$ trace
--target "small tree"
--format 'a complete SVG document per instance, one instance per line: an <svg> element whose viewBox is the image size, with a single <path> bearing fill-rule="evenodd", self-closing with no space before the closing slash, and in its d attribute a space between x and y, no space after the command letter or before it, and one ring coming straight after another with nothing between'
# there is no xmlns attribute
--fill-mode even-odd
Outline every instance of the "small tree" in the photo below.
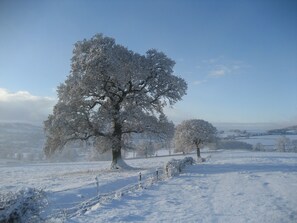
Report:
<svg viewBox="0 0 297 223"><path fill-rule="evenodd" d="M143 157L148 158L150 156L154 155L155 151L154 145L151 140L148 140L144 141L138 145L137 151L137 155Z"/></svg>
<svg viewBox="0 0 297 223"><path fill-rule="evenodd" d="M168 121L167 117L164 115L160 115L159 119L162 124L161 126L163 134L160 135L161 141L163 142L164 146L164 148L169 150L169 154L171 155L171 143L174 137L175 130L175 126L173 122Z"/></svg>
<svg viewBox="0 0 297 223"><path fill-rule="evenodd" d="M281 137L277 139L276 150L280 152L287 152L288 148L289 148L290 140L290 139L284 136Z"/></svg>
<svg viewBox="0 0 297 223"><path fill-rule="evenodd" d="M51 156L55 151L63 149L69 141L78 140L87 140L92 139L101 152L112 150L112 168L124 167L121 152L125 145L125 138L132 133L143 133L148 132L160 135L161 131L159 116L164 114L163 109L166 104L173 105L186 94L187 84L182 78L173 75L173 67L175 63L163 53L153 49L147 51L145 55L138 54L116 43L114 39L99 34L88 40L78 41L74 47L70 74L65 81L58 88L58 101L52 113L45 122L46 141L44 150L47 156Z"/></svg>
<svg viewBox="0 0 297 223"><path fill-rule="evenodd" d="M257 144L253 146L253 150L256 151L265 151L265 148L263 144L261 143L257 143Z"/></svg>
<svg viewBox="0 0 297 223"><path fill-rule="evenodd" d="M213 125L206 121L197 119L192 119L194 120L190 120L184 121L176 127L175 135L174 140L175 138L175 151L178 152L189 152L196 148L197 153L197 157L200 158L200 150L204 145L213 141L214 141L217 130L216 129Z"/></svg>
<svg viewBox="0 0 297 223"><path fill-rule="evenodd" d="M291 143L290 147L291 147L290 151L293 152L297 152L297 140L295 139L296 140L292 140Z"/></svg>

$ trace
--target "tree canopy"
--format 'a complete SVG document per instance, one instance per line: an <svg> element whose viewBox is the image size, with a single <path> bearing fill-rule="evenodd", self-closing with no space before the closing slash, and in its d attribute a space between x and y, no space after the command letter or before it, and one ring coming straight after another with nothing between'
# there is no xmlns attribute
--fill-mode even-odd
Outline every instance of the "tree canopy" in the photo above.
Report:
<svg viewBox="0 0 297 223"><path fill-rule="evenodd" d="M48 156L64 147L67 142L74 140L84 140L93 139L100 151L112 150L113 158L112 166L116 167L121 157L121 150L125 145L125 135L132 133L142 133L147 132L159 134L163 118L160 123L159 118L164 116L163 110L164 106L176 104L186 94L187 86L186 82L180 77L173 75L173 67L176 63L163 53L153 49L147 51L145 55L141 55L115 43L115 39L98 34L88 40L78 41L74 47L70 73L64 82L58 88L58 101L52 113L45 122L45 130L47 138L44 150Z"/></svg>
<svg viewBox="0 0 297 223"><path fill-rule="evenodd" d="M200 158L200 150L202 146L213 141L215 137L215 135L217 131L215 127L213 127L213 125L206 121L199 119L191 119L193 120L188 120L184 121L176 127L175 136L174 135L175 144L175 148L176 152L189 152L195 149L196 147L197 153L197 157Z"/></svg>

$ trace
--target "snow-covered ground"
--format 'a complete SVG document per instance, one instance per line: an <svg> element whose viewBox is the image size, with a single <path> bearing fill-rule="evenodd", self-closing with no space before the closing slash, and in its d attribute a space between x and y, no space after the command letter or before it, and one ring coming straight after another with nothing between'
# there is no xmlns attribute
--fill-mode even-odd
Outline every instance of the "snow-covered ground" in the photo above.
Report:
<svg viewBox="0 0 297 223"><path fill-rule="evenodd" d="M210 222L297 222L297 154L293 153L254 152L232 151L211 152L211 157L206 163L187 166L179 176L145 184L153 176L157 167L161 168L172 157L159 157L144 159L127 160L127 164L138 168L126 171L109 171L110 162L37 164L14 166L0 165L0 191L16 190L22 187L34 187L43 188L47 193L49 204L42 216L47 217L52 216L55 223L60 221L53 218L58 216L64 219L57 213L70 213L69 210L73 210L64 221L69 222ZM146 188L139 188L138 183L139 172L141 171L143 183ZM98 177L99 187L99 198L97 198L96 176ZM209 153L202 153L203 156L209 156Z"/></svg>

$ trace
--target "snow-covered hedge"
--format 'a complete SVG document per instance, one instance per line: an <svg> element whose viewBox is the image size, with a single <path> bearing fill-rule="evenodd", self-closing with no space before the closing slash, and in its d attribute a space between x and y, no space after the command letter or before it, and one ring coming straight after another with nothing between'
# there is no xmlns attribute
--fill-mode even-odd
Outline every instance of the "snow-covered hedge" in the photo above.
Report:
<svg viewBox="0 0 297 223"><path fill-rule="evenodd" d="M185 157L184 159L180 160L173 159L169 161L165 164L164 171L166 173L167 177L170 177L178 175L182 170L183 169L184 169L186 165L191 165L195 162L193 158L191 157Z"/></svg>
<svg viewBox="0 0 297 223"><path fill-rule="evenodd" d="M19 222L24 223L28 222L32 223L39 222L42 220L39 215L41 211L45 206L47 202L45 198L45 193L41 190L31 188L27 188L14 193L10 192L4 194L0 192L0 223L13 222Z"/></svg>

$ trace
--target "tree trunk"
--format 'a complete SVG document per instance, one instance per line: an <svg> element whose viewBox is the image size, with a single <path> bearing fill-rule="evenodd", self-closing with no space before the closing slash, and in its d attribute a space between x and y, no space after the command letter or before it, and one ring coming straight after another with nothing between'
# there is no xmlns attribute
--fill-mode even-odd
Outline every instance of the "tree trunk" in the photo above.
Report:
<svg viewBox="0 0 297 223"><path fill-rule="evenodd" d="M112 163L117 164L119 159L122 159L122 155L121 150L112 150Z"/></svg>
<svg viewBox="0 0 297 223"><path fill-rule="evenodd" d="M114 121L113 119L114 129L112 136L112 158L111 169L117 169L119 168L118 163L119 165L119 161L122 157L121 158L122 136L122 125L119 119L120 115L120 103L116 104L112 113L113 113Z"/></svg>
<svg viewBox="0 0 297 223"><path fill-rule="evenodd" d="M114 121L114 131L112 135L112 158L111 169L129 169L130 167L126 164L122 158L121 150L122 148L122 125L116 118Z"/></svg>
<svg viewBox="0 0 297 223"><path fill-rule="evenodd" d="M201 158L200 153L200 146L201 140L195 140L195 142L194 142L196 146L197 154L197 158L200 159Z"/></svg>
<svg viewBox="0 0 297 223"><path fill-rule="evenodd" d="M114 146L112 150L112 158L111 169L131 169L131 167L125 163L126 162L122 159L121 150L121 143L120 143L117 145L114 144Z"/></svg>
<svg viewBox="0 0 297 223"><path fill-rule="evenodd" d="M197 157L200 158L201 157L200 154L200 149L197 145L196 150L197 148Z"/></svg>
<svg viewBox="0 0 297 223"><path fill-rule="evenodd" d="M113 115L114 119L114 130L112 136L112 158L111 169L117 169L122 168L127 169L130 167L123 161L121 153L122 145L122 133L123 135L122 128L122 124L120 120L119 121L120 113L120 105L119 103L115 106Z"/></svg>
<svg viewBox="0 0 297 223"><path fill-rule="evenodd" d="M115 127L114 132L112 136L112 161L111 168L114 169L118 169L119 167L119 160L123 159L122 158L121 153L121 148L122 132L122 128L120 124L115 123Z"/></svg>

